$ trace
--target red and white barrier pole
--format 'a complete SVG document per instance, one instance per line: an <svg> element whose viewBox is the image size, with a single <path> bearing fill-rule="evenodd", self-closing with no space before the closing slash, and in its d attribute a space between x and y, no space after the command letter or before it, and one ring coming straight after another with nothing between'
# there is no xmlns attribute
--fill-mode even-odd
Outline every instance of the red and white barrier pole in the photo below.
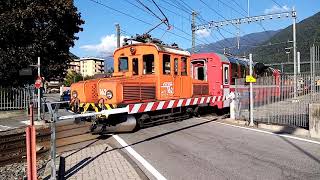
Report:
<svg viewBox="0 0 320 180"><path fill-rule="evenodd" d="M29 125L26 129L26 151L27 155L26 153L27 159L27 175L28 179L32 179L32 170L31 166L32 168L31 163L31 150L30 146L31 148L30 135L31 137L30 133L30 129Z"/></svg>
<svg viewBox="0 0 320 180"><path fill-rule="evenodd" d="M33 106L31 103L29 110L30 108L30 124L26 129L26 137L27 155L27 173L28 179L32 180L36 180L37 178L37 170L36 163L37 165L36 158L36 133L34 125L34 119Z"/></svg>

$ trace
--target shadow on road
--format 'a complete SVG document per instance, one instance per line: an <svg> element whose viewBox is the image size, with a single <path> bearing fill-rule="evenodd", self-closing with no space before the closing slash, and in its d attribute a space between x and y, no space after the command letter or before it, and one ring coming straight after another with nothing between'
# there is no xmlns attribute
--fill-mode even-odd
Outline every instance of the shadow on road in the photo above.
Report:
<svg viewBox="0 0 320 180"><path fill-rule="evenodd" d="M161 134L142 140L128 145L129 146L126 146L118 148L113 148L109 150L106 149L94 157L86 158L82 160L78 163L69 169L70 170L65 171L65 165L64 163L66 158L80 151L85 148L90 146L100 140L97 140L76 151L72 153L67 156L62 158L60 164L61 162L59 173L59 179L66 179L70 177L92 162L99 157L105 153L107 153L116 150L120 150L125 148L131 146L155 139L171 134L184 130L195 127L212 122L218 120L218 118L216 118L211 120L210 120L192 125L181 128L171 131ZM111 136L109 136L105 137L101 136L100 138L107 138Z"/></svg>
<svg viewBox="0 0 320 180"><path fill-rule="evenodd" d="M297 149L301 152L303 153L313 160L320 164L320 160L316 157L314 156L310 153L300 147L294 143L285 138L286 137L278 136L283 140Z"/></svg>

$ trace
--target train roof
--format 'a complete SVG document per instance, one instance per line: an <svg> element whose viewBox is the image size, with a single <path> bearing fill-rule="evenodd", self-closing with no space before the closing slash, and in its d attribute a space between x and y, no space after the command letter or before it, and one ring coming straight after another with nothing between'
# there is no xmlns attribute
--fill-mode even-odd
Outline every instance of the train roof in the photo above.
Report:
<svg viewBox="0 0 320 180"><path fill-rule="evenodd" d="M190 52L187 51L176 47L160 44L154 43L135 43L131 44L123 46L122 47L115 50L114 53L119 50L125 48L135 46L154 46L158 51L171 53L176 54L177 54L185 56L189 56L191 55Z"/></svg>

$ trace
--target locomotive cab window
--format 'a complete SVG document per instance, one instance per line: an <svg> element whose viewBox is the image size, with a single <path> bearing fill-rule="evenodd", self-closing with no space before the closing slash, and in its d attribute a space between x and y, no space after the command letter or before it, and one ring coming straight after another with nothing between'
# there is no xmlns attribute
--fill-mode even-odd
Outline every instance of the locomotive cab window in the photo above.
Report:
<svg viewBox="0 0 320 180"><path fill-rule="evenodd" d="M163 68L162 66L163 70L163 74L166 75L170 75L171 71L171 68L170 55L164 54L163 57Z"/></svg>
<svg viewBox="0 0 320 180"><path fill-rule="evenodd" d="M155 73L154 68L154 56L153 54L149 54L147 55L143 55L143 74L153 74Z"/></svg>
<svg viewBox="0 0 320 180"><path fill-rule="evenodd" d="M133 58L132 63L133 75L138 75L139 74L138 67L138 58Z"/></svg>
<svg viewBox="0 0 320 180"><path fill-rule="evenodd" d="M175 58L174 61L174 75L178 75L178 58Z"/></svg>
<svg viewBox="0 0 320 180"><path fill-rule="evenodd" d="M119 60L119 67L118 65L119 71L128 71L128 57L120 57Z"/></svg>
<svg viewBox="0 0 320 180"><path fill-rule="evenodd" d="M182 57L181 60L181 75L185 76L189 75L187 73L187 67L188 69L187 65L188 66L187 62L187 58L186 57Z"/></svg>

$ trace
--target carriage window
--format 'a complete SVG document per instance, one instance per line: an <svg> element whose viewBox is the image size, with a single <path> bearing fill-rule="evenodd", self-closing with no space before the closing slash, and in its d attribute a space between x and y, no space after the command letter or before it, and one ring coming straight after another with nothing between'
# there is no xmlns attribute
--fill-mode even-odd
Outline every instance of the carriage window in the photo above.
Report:
<svg viewBox="0 0 320 180"><path fill-rule="evenodd" d="M171 70L170 61L170 55L168 55L164 54L163 57L163 74L165 75L166 73L166 75L170 74Z"/></svg>
<svg viewBox="0 0 320 180"><path fill-rule="evenodd" d="M119 60L119 67L118 65L119 71L127 71L128 69L128 57L120 57Z"/></svg>
<svg viewBox="0 0 320 180"><path fill-rule="evenodd" d="M154 72L154 55L152 54L147 54L149 55L144 55L143 58L143 74L154 74L155 70Z"/></svg>
<svg viewBox="0 0 320 180"><path fill-rule="evenodd" d="M223 76L224 80L223 79L224 83L223 81L224 85L228 85L229 83L229 67L228 66L224 66L223 68L224 70L223 74L224 72Z"/></svg>
<svg viewBox="0 0 320 180"><path fill-rule="evenodd" d="M178 58L175 58L174 61L174 75L178 75Z"/></svg>
<svg viewBox="0 0 320 180"><path fill-rule="evenodd" d="M231 62L231 76L232 80L231 78L231 84L234 85L235 83L235 79L239 78L238 75L238 65L234 63Z"/></svg>
<svg viewBox="0 0 320 180"><path fill-rule="evenodd" d="M186 76L187 76L187 58L186 57L182 57L181 60L181 75Z"/></svg>
<svg viewBox="0 0 320 180"><path fill-rule="evenodd" d="M138 70L138 58L133 58L132 63L132 65L133 69L132 67L133 71L133 75L138 75L139 71Z"/></svg>
<svg viewBox="0 0 320 180"><path fill-rule="evenodd" d="M240 74L243 79L246 75L246 67L244 65L240 65Z"/></svg>

